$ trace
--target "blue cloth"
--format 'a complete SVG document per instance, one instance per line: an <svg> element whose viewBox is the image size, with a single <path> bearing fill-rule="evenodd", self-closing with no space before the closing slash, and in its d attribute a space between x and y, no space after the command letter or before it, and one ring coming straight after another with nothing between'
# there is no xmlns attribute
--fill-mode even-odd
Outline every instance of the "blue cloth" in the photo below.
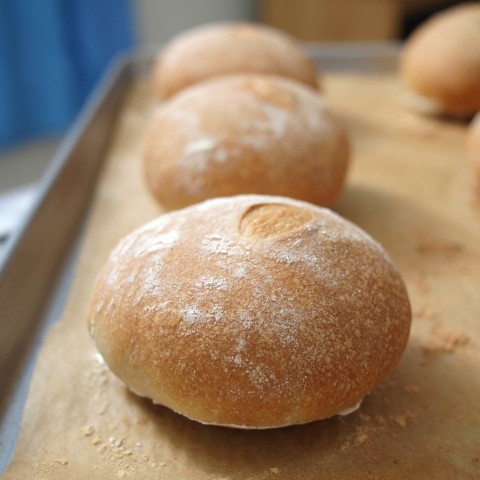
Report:
<svg viewBox="0 0 480 480"><path fill-rule="evenodd" d="M130 0L0 0L0 147L9 146L32 137L62 132L69 125L112 57L118 52L132 47L135 39L133 13Z"/></svg>

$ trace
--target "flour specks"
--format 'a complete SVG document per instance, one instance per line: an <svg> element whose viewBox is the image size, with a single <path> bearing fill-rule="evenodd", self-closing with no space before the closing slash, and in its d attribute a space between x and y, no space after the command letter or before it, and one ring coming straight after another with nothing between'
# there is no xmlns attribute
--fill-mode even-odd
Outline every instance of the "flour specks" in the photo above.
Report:
<svg viewBox="0 0 480 480"><path fill-rule="evenodd" d="M228 281L224 278L218 278L210 276L206 276L208 277L203 277L195 283L195 287L199 288L203 288L209 290L224 291L228 290Z"/></svg>
<svg viewBox="0 0 480 480"><path fill-rule="evenodd" d="M233 276L236 278L246 278L247 274L247 269L245 265L240 265L242 266L238 266L233 272Z"/></svg>
<svg viewBox="0 0 480 480"><path fill-rule="evenodd" d="M160 251L169 248L173 247L178 241L180 237L178 231L174 230L168 232L154 236L150 238L146 235L143 236L135 246L134 255L136 256L140 256L151 253Z"/></svg>
<svg viewBox="0 0 480 480"><path fill-rule="evenodd" d="M200 153L208 152L212 151L215 147L217 142L214 138L210 137L202 137L204 138L197 139L187 144L184 150L184 155L187 156L194 155Z"/></svg>
<svg viewBox="0 0 480 480"><path fill-rule="evenodd" d="M185 307L180 310L183 316L184 321L190 324L194 324L212 321L216 322L221 321L224 317L224 311L222 307L218 305L214 305L210 310L200 308L196 304L192 304Z"/></svg>
<svg viewBox="0 0 480 480"><path fill-rule="evenodd" d="M184 321L188 323L194 323L203 320L205 316L203 311L195 305L189 305L180 310L183 315Z"/></svg>
<svg viewBox="0 0 480 480"><path fill-rule="evenodd" d="M206 251L210 253L226 255L231 256L249 256L249 251L248 247L239 245L234 239L227 235L215 233L207 235L202 239L201 244Z"/></svg>
<svg viewBox="0 0 480 480"><path fill-rule="evenodd" d="M248 330L253 324L253 317L251 313L247 311L243 310L239 312L239 316L241 327L244 330Z"/></svg>

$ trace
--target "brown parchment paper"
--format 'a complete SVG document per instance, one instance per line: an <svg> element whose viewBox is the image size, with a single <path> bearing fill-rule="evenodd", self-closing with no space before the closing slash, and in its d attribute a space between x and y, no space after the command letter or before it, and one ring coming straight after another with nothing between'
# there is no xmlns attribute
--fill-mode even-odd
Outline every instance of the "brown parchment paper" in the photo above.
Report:
<svg viewBox="0 0 480 480"><path fill-rule="evenodd" d="M401 85L394 76L363 76L341 75L327 77L326 93L351 132L354 155L348 186L334 209L365 229L383 244L396 261L407 282L415 315L408 349L395 371L353 414L304 425L267 431L244 431L201 425L129 393L98 359L87 332L85 319L94 277L120 236L162 212L147 192L142 180L141 157L143 131L153 111L153 100L142 81L134 87L116 127L116 133L98 189L70 300L60 323L52 328L38 360L15 457L5 479L110 479L114 478L205 479L480 479L480 247L480 207L464 152L466 125L417 116L403 108Z"/></svg>

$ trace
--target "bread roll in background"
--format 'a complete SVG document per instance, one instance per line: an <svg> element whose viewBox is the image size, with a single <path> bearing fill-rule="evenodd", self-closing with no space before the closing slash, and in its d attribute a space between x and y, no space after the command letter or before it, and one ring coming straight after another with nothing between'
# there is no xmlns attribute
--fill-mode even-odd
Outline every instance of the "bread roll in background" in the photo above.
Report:
<svg viewBox="0 0 480 480"><path fill-rule="evenodd" d="M165 98L189 86L216 76L246 72L254 72L279 75L295 79L317 89L319 74L313 62L307 58L295 40L287 34L266 25L243 23L221 23L205 25L183 33L171 40L160 54L155 64L153 74L153 87L158 97Z"/></svg>
<svg viewBox="0 0 480 480"><path fill-rule="evenodd" d="M475 176L478 187L480 188L480 113L475 116L470 125L469 128L467 144L467 151L468 157L470 164Z"/></svg>
<svg viewBox="0 0 480 480"><path fill-rule="evenodd" d="M398 362L408 339L411 316L407 292L399 273L382 247L358 227L326 209L281 197L247 195L212 200L164 215L130 234L114 249L96 282L89 318L90 331L98 349L113 372L134 392L200 422L244 428L269 428L309 422L351 410L382 381Z"/></svg>
<svg viewBox="0 0 480 480"><path fill-rule="evenodd" d="M406 86L415 94L412 98L411 106L427 113L464 117L470 117L480 110L480 4L476 2L462 5L448 9L434 16L418 28L405 44L401 64L401 73Z"/></svg>
<svg viewBox="0 0 480 480"><path fill-rule="evenodd" d="M348 165L349 145L345 131L327 105L322 95L301 83L280 77L254 74L245 74L219 78L190 87L160 106L147 136L144 159L146 180L155 197L167 208L179 208L209 198L247 193L282 195L300 199L321 205L330 205L342 190Z"/></svg>

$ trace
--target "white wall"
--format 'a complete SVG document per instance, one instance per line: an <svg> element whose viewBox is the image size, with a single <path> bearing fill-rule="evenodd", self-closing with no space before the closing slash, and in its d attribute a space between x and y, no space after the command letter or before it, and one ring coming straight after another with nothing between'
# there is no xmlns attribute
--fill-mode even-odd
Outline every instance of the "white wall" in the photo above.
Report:
<svg viewBox="0 0 480 480"><path fill-rule="evenodd" d="M179 32L197 25L208 22L230 20L252 20L256 19L257 1L253 0L133 0L136 6L137 24L140 40L144 44L163 44L174 35Z"/></svg>

